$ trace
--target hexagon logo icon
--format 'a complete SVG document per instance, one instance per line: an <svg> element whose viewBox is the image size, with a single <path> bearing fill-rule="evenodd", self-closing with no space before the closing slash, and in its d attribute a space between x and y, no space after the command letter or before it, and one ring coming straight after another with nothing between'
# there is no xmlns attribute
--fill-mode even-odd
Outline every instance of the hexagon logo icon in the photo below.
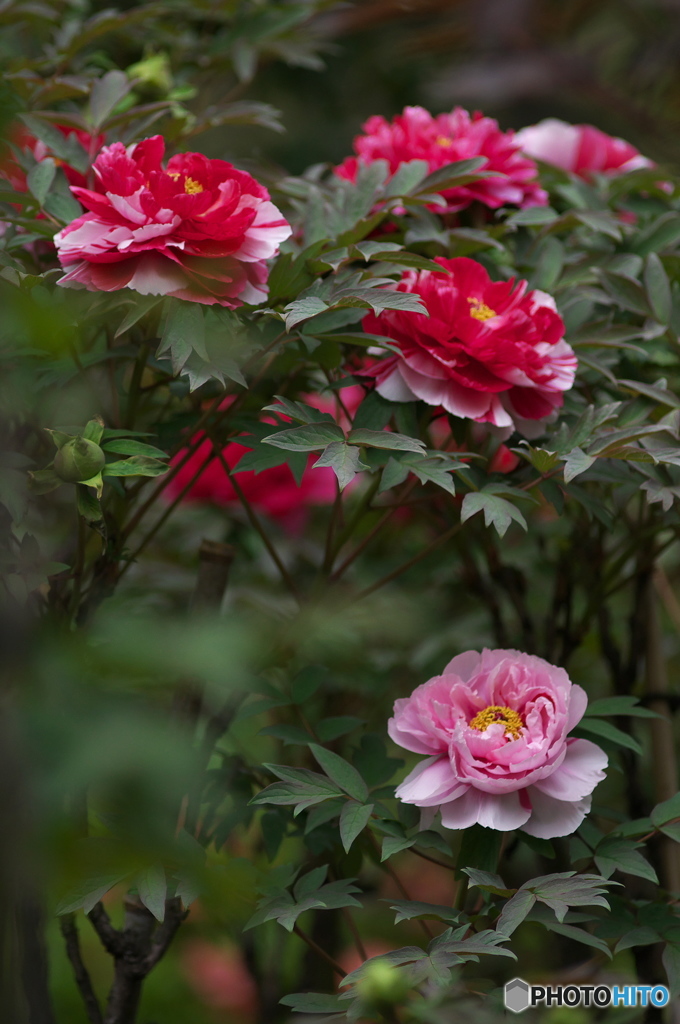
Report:
<svg viewBox="0 0 680 1024"><path fill-rule="evenodd" d="M523 1011L529 1007L530 1003L530 999L529 995L530 989L529 985L523 980L519 978L515 978L505 985L504 994L504 999L505 1007L513 1012L518 1013Z"/></svg>

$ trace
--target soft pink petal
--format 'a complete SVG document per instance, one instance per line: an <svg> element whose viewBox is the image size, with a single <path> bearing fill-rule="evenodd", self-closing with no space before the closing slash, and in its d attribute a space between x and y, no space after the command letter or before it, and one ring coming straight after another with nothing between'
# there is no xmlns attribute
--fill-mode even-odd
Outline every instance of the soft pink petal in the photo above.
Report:
<svg viewBox="0 0 680 1024"><path fill-rule="evenodd" d="M381 396L389 401L400 402L408 402L417 400L417 396L408 386L404 380L398 366L395 366L393 372L387 375L377 383L376 389Z"/></svg>
<svg viewBox="0 0 680 1024"><path fill-rule="evenodd" d="M608 762L608 757L600 747L586 739L573 739L568 742L566 756L555 772L535 783L535 787L545 794L562 801L578 801L584 797L590 795L599 782L603 780Z"/></svg>
<svg viewBox="0 0 680 1024"><path fill-rule="evenodd" d="M476 651L467 651L456 656L447 664L442 672L442 675L458 675L463 681L467 681L480 665L481 659L481 655Z"/></svg>
<svg viewBox="0 0 680 1024"><path fill-rule="evenodd" d="M427 759L416 766L413 770L396 789L396 796L407 803L412 803L421 806L436 806L444 800L452 799L456 794L464 792L468 787L461 784L453 772L447 755Z"/></svg>
<svg viewBox="0 0 680 1024"><path fill-rule="evenodd" d="M532 812L528 822L522 826L523 831L538 838L550 839L572 834L580 825L589 811L591 804L591 797L587 796L577 802L558 800L542 792L534 785L525 790L531 802Z"/></svg>
<svg viewBox="0 0 680 1024"><path fill-rule="evenodd" d="M587 707L588 701L587 695L583 688L577 684L573 684L570 691L568 717L566 731L569 732L576 726L583 716Z"/></svg>
<svg viewBox="0 0 680 1024"><path fill-rule="evenodd" d="M459 829L466 828L475 823L499 831L510 831L523 826L530 817L531 810L523 805L519 793L512 793L505 795L495 795L483 793L471 787L464 795L441 806L442 824L448 828Z"/></svg>

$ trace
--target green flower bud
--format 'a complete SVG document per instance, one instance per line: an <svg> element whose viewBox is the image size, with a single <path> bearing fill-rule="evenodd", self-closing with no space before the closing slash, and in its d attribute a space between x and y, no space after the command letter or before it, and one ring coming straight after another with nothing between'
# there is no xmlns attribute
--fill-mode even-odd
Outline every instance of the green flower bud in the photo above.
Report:
<svg viewBox="0 0 680 1024"><path fill-rule="evenodd" d="M368 965L365 973L358 983L358 992L364 1002L368 1006L378 1007L399 1002L404 998L411 987L406 977L397 969L385 961L377 960L376 962Z"/></svg>
<svg viewBox="0 0 680 1024"><path fill-rule="evenodd" d="M87 481L98 475L105 465L105 455L101 448L95 443L82 437L77 436L63 445L57 453L54 462L54 472L63 482L74 483Z"/></svg>

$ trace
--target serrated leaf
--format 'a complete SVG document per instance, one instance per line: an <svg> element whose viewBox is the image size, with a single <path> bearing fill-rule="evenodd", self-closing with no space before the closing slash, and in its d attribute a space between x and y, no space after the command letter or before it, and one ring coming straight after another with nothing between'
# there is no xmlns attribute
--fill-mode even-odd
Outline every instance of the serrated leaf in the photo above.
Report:
<svg viewBox="0 0 680 1024"><path fill-rule="evenodd" d="M369 821L374 808L373 804L362 804L354 800L346 801L341 813L339 827L341 840L344 850L348 853L355 840L363 830Z"/></svg>
<svg viewBox="0 0 680 1024"><path fill-rule="evenodd" d="M341 1002L339 996L322 993L306 992L287 995L279 1000L280 1004L291 1007L298 1013L323 1014L345 1013L347 1006L346 1002Z"/></svg>
<svg viewBox="0 0 680 1024"><path fill-rule="evenodd" d="M205 325L203 309L198 304L181 300L172 300L164 319L161 339L157 352L159 356L169 351L174 373L180 373L192 352L196 351L201 358L207 362L209 358L205 343Z"/></svg>
<svg viewBox="0 0 680 1024"><path fill-rule="evenodd" d="M470 884L496 895L508 897L512 896L516 890L507 888L502 878L497 874L488 871L470 867L465 867L461 870L470 878Z"/></svg>
<svg viewBox="0 0 680 1024"><path fill-rule="evenodd" d="M344 442L345 438L343 431L336 423L326 421L311 423L277 432L262 439L262 443L292 451L312 451L322 449L334 442Z"/></svg>
<svg viewBox="0 0 680 1024"><path fill-rule="evenodd" d="M313 464L313 468L320 468L324 467L331 468L335 474L341 491L349 484L360 471L370 469L361 459L361 452L359 448L344 441L335 441L327 446L317 461Z"/></svg>
<svg viewBox="0 0 680 1024"><path fill-rule="evenodd" d="M164 868L161 864L156 864L139 873L134 880L140 900L159 922L163 922L165 915L165 903L167 892L167 882Z"/></svg>
<svg viewBox="0 0 680 1024"><path fill-rule="evenodd" d="M619 870L625 873L644 878L658 885L658 878L654 869L636 848L636 844L627 840L606 837L597 847L594 854L594 858L598 868L603 874L609 875L615 870Z"/></svg>
<svg viewBox="0 0 680 1024"><path fill-rule="evenodd" d="M478 512L483 511L486 526L494 526L501 537L505 534L512 521L516 522L526 531L528 527L523 515L512 503L495 495L481 491L465 494L461 510L461 523L466 521Z"/></svg>
<svg viewBox="0 0 680 1024"><path fill-rule="evenodd" d="M328 421L329 422L335 422L333 416L329 413L322 412L315 408L299 401L294 401L283 396L275 395L276 403L269 405L263 407L263 411L271 411L290 418L298 422L305 424Z"/></svg>
<svg viewBox="0 0 680 1024"><path fill-rule="evenodd" d="M456 924L460 920L461 912L449 906L439 905L418 901L396 900L383 900L390 903L390 908L396 912L395 924L418 917L425 917L436 918L451 924Z"/></svg>
<svg viewBox="0 0 680 1024"><path fill-rule="evenodd" d="M310 744L310 748L314 757L330 779L350 796L361 803L365 802L368 796L368 788L358 771L343 758L333 752L314 744Z"/></svg>

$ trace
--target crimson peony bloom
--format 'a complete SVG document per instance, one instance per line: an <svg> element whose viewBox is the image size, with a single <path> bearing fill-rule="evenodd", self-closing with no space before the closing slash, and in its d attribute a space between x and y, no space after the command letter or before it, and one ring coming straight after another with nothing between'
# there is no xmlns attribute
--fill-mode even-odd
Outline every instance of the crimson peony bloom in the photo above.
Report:
<svg viewBox="0 0 680 1024"><path fill-rule="evenodd" d="M570 124L554 118L548 118L533 126L524 128L515 135L515 141L527 155L554 165L586 179L596 172L616 175L641 168L654 167L653 162L641 155L634 146L622 139L610 136L593 126L585 124Z"/></svg>
<svg viewBox="0 0 680 1024"><path fill-rule="evenodd" d="M577 362L572 349L563 339L564 325L550 296L541 291L527 291L526 281L492 282L484 266L466 257L448 259L436 258L442 272L406 271L395 288L420 295L430 315L392 309L364 317L362 323L366 332L389 337L397 343L402 353L379 361L366 372L376 378L378 393L392 401L422 400L455 415L504 428L515 427L526 433L536 433L535 425L527 421L541 421L563 404L563 393L573 385Z"/></svg>
<svg viewBox="0 0 680 1024"><path fill-rule="evenodd" d="M566 672L537 657L510 650L484 650L481 655L473 650L455 657L441 674L418 687L409 698L396 700L387 731L397 745L430 757L416 766L396 790L397 798L425 809L425 819L430 823L439 809L444 827L461 830L476 823L502 832L520 828L531 835L547 839L570 834L579 826L590 809L592 791L603 778L608 757L594 742L566 737L583 716L588 697L582 688L571 683Z"/></svg>
<svg viewBox="0 0 680 1024"><path fill-rule="evenodd" d="M525 207L548 204L547 194L538 184L536 164L523 154L511 132L502 132L496 121L477 112L472 115L458 106L451 112L433 116L421 106L406 107L391 123L381 116L372 116L363 125L364 134L354 138L354 147L357 157L348 157L335 170L336 175L351 181L356 180L359 165L371 163L379 159L387 160L391 171L395 172L402 163L416 159L427 161L431 172L456 161L482 156L486 161L481 170L498 172L498 176L440 191L447 201L447 211L459 211L477 200L493 210L507 204ZM442 207L433 207L441 213Z"/></svg>
<svg viewBox="0 0 680 1024"><path fill-rule="evenodd" d="M89 290L113 291L128 287L142 294L168 295L191 301L235 308L246 302L255 304L266 298L267 260L277 253L279 244L291 234L291 228L270 200L267 190L246 173L226 162L194 153L176 154L163 170L164 140L158 135L126 148L120 142L104 148L93 165L97 191L72 186L72 191L88 211L54 236L61 264L67 272L58 283L70 287L83 286Z"/></svg>
<svg viewBox="0 0 680 1024"><path fill-rule="evenodd" d="M314 468L313 464L319 457L319 452L310 454L299 486L288 465L284 463L258 472L248 470L237 474L237 481L247 500L257 512L262 512L276 521L290 533L297 533L304 528L311 506L333 504L337 493L336 476L332 469L324 467ZM166 488L167 497L174 498L178 496L201 467L205 467L187 493L183 500L196 503L210 503L220 506L240 507L240 500L219 459L213 457L213 447L210 440L206 438L189 458ZM333 399L315 394L302 396L302 400L323 412L332 413L344 428L348 426L342 411ZM233 439L224 447L222 454L230 469L236 468L249 447L245 438L243 443ZM342 389L341 395L344 406L351 414L355 411L364 396L364 391L358 384ZM183 448L171 461L171 465L180 462L187 452ZM274 419L265 415L261 421L276 424Z"/></svg>

